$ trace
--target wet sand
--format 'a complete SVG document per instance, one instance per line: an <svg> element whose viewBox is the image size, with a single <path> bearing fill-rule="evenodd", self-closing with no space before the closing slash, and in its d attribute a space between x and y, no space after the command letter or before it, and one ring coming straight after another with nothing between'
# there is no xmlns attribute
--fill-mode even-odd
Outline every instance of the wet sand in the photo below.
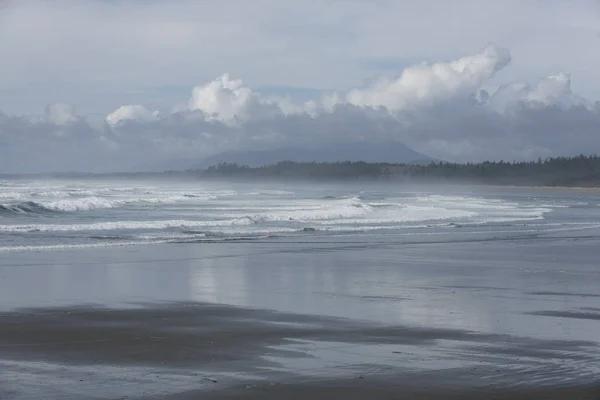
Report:
<svg viewBox="0 0 600 400"><path fill-rule="evenodd" d="M31 309L1 314L0 318L1 398L47 398L48 394L22 393L43 381L61 382L50 398L75 398L86 395L106 398L107 387L127 397L177 399L210 398L320 398L339 396L346 398L475 398L484 394L489 398L597 398L600 393L592 382L578 386L545 384L543 389L527 383L528 377L539 381L539 368L552 359L560 358L565 363L598 363L597 354L586 354L596 343L522 338L447 329L431 329L381 325L344 319L299 315L202 303L179 303L157 307L145 307L125 310L82 307ZM301 371L297 368L281 368L276 358L298 359L311 358L306 351L313 347L344 354L354 362L333 366L345 371L329 371L323 360L317 361L318 367ZM450 367L441 365L447 349L439 341L452 341L458 350L453 361L462 361ZM424 359L436 357L419 350L423 348L437 348L441 368L419 368ZM380 348L377 357L361 357L361 348ZM133 381L146 389L130 388Z"/></svg>
<svg viewBox="0 0 600 400"><path fill-rule="evenodd" d="M305 384L271 385L264 385L253 388L240 388L224 392L216 392L209 395L198 392L190 392L162 399L173 399L192 400L205 398L224 399L291 399L295 400L306 399L336 399L359 400L366 399L385 400L389 399L406 400L506 400L514 399L541 400L598 400L600 396L600 389L592 386L586 387L575 387L551 389L493 389L489 388L477 389L444 389L430 388L435 382L436 377L423 377L416 382L408 383L394 376L387 379L381 379L366 383L363 379L353 380L343 380L332 382Z"/></svg>
<svg viewBox="0 0 600 400"><path fill-rule="evenodd" d="M347 239L211 244L189 244L100 250L4 254L0 256L0 400L9 399L278 399L324 398L423 399L600 399L600 271L596 263L600 241L593 231L584 235L500 240L405 244L392 237L369 237L369 242Z"/></svg>

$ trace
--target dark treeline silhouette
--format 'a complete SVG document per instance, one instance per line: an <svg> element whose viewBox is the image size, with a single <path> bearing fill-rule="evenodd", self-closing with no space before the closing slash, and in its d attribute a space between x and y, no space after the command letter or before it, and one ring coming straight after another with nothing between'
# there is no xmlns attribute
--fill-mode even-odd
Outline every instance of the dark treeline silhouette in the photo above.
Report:
<svg viewBox="0 0 600 400"><path fill-rule="evenodd" d="M393 180L423 182L473 183L511 185L570 186L600 186L600 157L595 155L589 156L582 155L574 157L557 157L524 162L489 161L478 163L460 163L440 162L423 165L356 162L339 162L331 163L323 162L301 163L286 161L275 164L254 168L233 163L223 163L207 168L201 175L206 178L250 179L255 178L278 179L339 180Z"/></svg>

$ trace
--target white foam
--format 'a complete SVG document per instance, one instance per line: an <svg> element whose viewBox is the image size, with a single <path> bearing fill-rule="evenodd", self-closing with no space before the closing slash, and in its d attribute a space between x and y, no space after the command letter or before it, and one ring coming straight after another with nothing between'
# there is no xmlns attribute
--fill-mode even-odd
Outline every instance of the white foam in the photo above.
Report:
<svg viewBox="0 0 600 400"><path fill-rule="evenodd" d="M236 191L226 190L220 190L208 191L194 188L190 190L184 188L168 190L168 188L157 188L144 186L124 187L96 187L88 185L83 186L71 185L49 185L43 182L36 184L4 187L0 188L0 198L3 204L9 206L24 202L34 202L44 208L56 211L85 211L97 209L107 209L130 205L151 205L189 203L214 200L221 196L237 195Z"/></svg>
<svg viewBox="0 0 600 400"><path fill-rule="evenodd" d="M198 196L182 195L176 195L174 196L152 198L154 197L121 198L99 197L92 197L70 198L48 201L35 201L35 203L44 208L49 210L66 212L87 211L98 209L107 209L120 207L128 205L136 205L140 206L149 205L174 204L185 202L190 202L204 200L210 200L210 196L206 196L202 198ZM20 199L25 201L25 198Z"/></svg>
<svg viewBox="0 0 600 400"><path fill-rule="evenodd" d="M23 200L27 198L28 197L24 194L19 192L9 191L0 191L0 199L15 200Z"/></svg>
<svg viewBox="0 0 600 400"><path fill-rule="evenodd" d="M250 225L255 223L251 218L239 218L237 219L207 221L175 220L153 221L125 221L103 222L84 224L37 224L15 225L0 225L0 232L14 233L23 232L65 232L88 231L129 230L152 230L176 228L188 229L192 228L213 227L243 225Z"/></svg>
<svg viewBox="0 0 600 400"><path fill-rule="evenodd" d="M248 193L248 195L255 196L288 196L293 195L296 193L290 191L282 190L261 190L257 191Z"/></svg>
<svg viewBox="0 0 600 400"><path fill-rule="evenodd" d="M0 244L15 250L45 250L184 241L268 237L272 235L298 236L314 234L319 235L395 230L396 235L402 230L420 227L429 232L439 232L438 226L446 226L446 233L453 226L473 226L521 221L543 220L546 213L569 203L551 199L542 199L518 201L469 196L413 194L386 192L363 192L360 197L351 197L350 191L336 194L335 198L324 197L330 190L324 192L317 187L303 188L299 185L296 191L254 188L235 191L226 186L203 186L199 183L134 184L130 187L121 181L113 183L99 182L54 182L37 182L0 188L0 204L8 204L0 220ZM22 206L23 212L11 212L11 207ZM60 245L42 245L51 241L64 243ZM69 232L55 236L53 232ZM0 251L10 251L1 247Z"/></svg>
<svg viewBox="0 0 600 400"><path fill-rule="evenodd" d="M305 209L299 209L291 211L286 210L257 214L250 217L257 222L265 222L269 221L273 222L294 221L302 222L317 221L338 220L367 215L372 209L371 207L354 198L332 204L328 204L323 206Z"/></svg>
<svg viewBox="0 0 600 400"><path fill-rule="evenodd" d="M176 219L161 221L116 221L87 224L56 224L0 225L0 232L61 231L136 230L152 230L176 228L203 228L273 223L280 225L292 222L322 225L348 225L353 224L366 226L411 223L423 221L452 220L463 223L503 222L523 220L542 219L545 213L553 211L549 208L521 207L516 203L465 197L456 197L432 196L432 198L425 197L391 200L385 203L377 202L369 204L355 197L331 201L313 200L286 201L285 206L274 203L258 201L237 208L233 202L229 207L203 208L201 212L213 215L215 220ZM195 200L180 194L168 197L141 199L115 199L95 197L62 200L39 203L46 208L59 211L75 211L117 207L129 204L143 205L148 204L165 204L190 202L190 206L180 211L192 215L197 212L195 208ZM375 207L384 203L386 207Z"/></svg>
<svg viewBox="0 0 600 400"><path fill-rule="evenodd" d="M108 242L89 244L66 244L44 245L34 245L0 246L0 252L17 252L40 251L52 251L74 249L105 248L103 247L117 247L152 244L168 243L170 240L155 240L151 241L140 241L118 242Z"/></svg>
<svg viewBox="0 0 600 400"><path fill-rule="evenodd" d="M69 199L53 201L37 202L43 207L51 210L72 212L75 211L87 211L102 208L110 208L117 207L123 204L123 201L105 199L98 197L85 197L87 198L75 199Z"/></svg>

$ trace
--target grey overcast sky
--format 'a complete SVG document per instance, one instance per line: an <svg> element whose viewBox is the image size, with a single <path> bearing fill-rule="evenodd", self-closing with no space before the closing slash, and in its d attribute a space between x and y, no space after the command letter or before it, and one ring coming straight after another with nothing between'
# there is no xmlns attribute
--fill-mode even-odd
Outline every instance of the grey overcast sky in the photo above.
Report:
<svg viewBox="0 0 600 400"><path fill-rule="evenodd" d="M490 159L523 159L600 151L600 0L251 0L0 0L0 172L76 169L83 170L143 169L177 160L197 159L224 150L270 148L346 140L397 140L431 156L458 161Z"/></svg>

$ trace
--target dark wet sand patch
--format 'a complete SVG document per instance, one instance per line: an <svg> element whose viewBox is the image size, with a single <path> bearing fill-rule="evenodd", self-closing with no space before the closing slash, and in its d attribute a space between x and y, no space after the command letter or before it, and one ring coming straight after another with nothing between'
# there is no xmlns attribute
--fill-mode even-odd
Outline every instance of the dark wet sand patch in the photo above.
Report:
<svg viewBox="0 0 600 400"><path fill-rule="evenodd" d="M313 294L327 297L340 298L345 298L362 300L369 301L404 301L411 300L409 297L397 296L368 295L361 295L341 294L333 292L314 292Z"/></svg>
<svg viewBox="0 0 600 400"><path fill-rule="evenodd" d="M443 288L458 289L467 289L484 290L488 290L507 291L511 290L513 289L502 287L488 286L466 285L444 285Z"/></svg>
<svg viewBox="0 0 600 400"><path fill-rule="evenodd" d="M580 310L587 311L593 311L600 312L600 307L580 307Z"/></svg>
<svg viewBox="0 0 600 400"><path fill-rule="evenodd" d="M216 390L209 393L205 391L192 391L164 397L151 397L147 399L166 400L198 400L208 398L217 400L224 399L251 399L272 400L279 399L302 400L306 399L317 400L333 399L352 400L471 400L600 400L600 386L575 387L552 389L499 389L491 387L467 390L453 389L445 389L437 387L439 382L435 378L424 376L412 382L400 381L391 377L385 380L361 377L347 380L285 384L281 385L270 383L247 385L222 391Z"/></svg>
<svg viewBox="0 0 600 400"><path fill-rule="evenodd" d="M391 326L338 318L293 314L204 303L176 303L167 305L155 305L129 309L112 309L86 306L55 308L27 309L0 314L0 360L13 360L21 362L45 362L73 366L90 366L149 367L175 374L203 372L198 378L198 385L168 396L153 394L149 399L186 399L219 398L259 399L342 398L349 399L438 398L475 399L485 393L485 398L547 398L591 399L589 389L546 391L547 397L536 394L542 381L512 382L537 387L520 390L525 397L516 396L504 385L511 380L490 378L499 370L523 380L519 372L558 358L569 364L594 362L594 352L588 353L597 343L582 341L547 340L472 332L458 329L435 329L396 325ZM379 366L358 356L352 361L365 375L351 371L345 374L351 378L323 377L316 370L307 381L306 371L299 375L293 368L276 370L282 366L266 356L281 358L312 357L295 347L280 347L298 340L325 343L340 343L351 349L360 345L390 348L389 356L397 359L397 366L382 365L381 372L370 375L365 373ZM427 371L417 374L412 372L411 361L393 347L409 345L417 353L421 348L430 351L438 347L441 342L452 342L454 353L446 352L444 357L466 362L485 361L488 366ZM220 380L219 374L253 374L262 378L258 382L235 378ZM521 357L535 358L535 363L525 365L513 360ZM490 383L499 397L488 397L496 394L486 388ZM209 382L205 376L218 376ZM207 382L216 387L206 389Z"/></svg>
<svg viewBox="0 0 600 400"><path fill-rule="evenodd" d="M286 343L295 339L365 344L435 346L437 341L444 340L485 345L504 343L515 351L537 349L567 351L596 344L583 341L542 340L472 332L458 329L426 328L397 325L382 325L338 318L293 314L202 303L178 303L170 305L127 309L116 309L85 307L23 310L0 315L0 357L15 359L41 359L72 363L106 363L152 365L158 364L182 367L214 362L246 360L259 363L255 356L265 354L265 347Z"/></svg>
<svg viewBox="0 0 600 400"><path fill-rule="evenodd" d="M563 311L537 311L528 313L527 314L531 315L553 317L566 318L588 320L596 320L600 321L600 313L585 312Z"/></svg>
<svg viewBox="0 0 600 400"><path fill-rule="evenodd" d="M600 298L600 294L582 293L561 292L547 291L536 291L532 292L526 292L525 294L540 296L554 296L575 297L596 297Z"/></svg>

